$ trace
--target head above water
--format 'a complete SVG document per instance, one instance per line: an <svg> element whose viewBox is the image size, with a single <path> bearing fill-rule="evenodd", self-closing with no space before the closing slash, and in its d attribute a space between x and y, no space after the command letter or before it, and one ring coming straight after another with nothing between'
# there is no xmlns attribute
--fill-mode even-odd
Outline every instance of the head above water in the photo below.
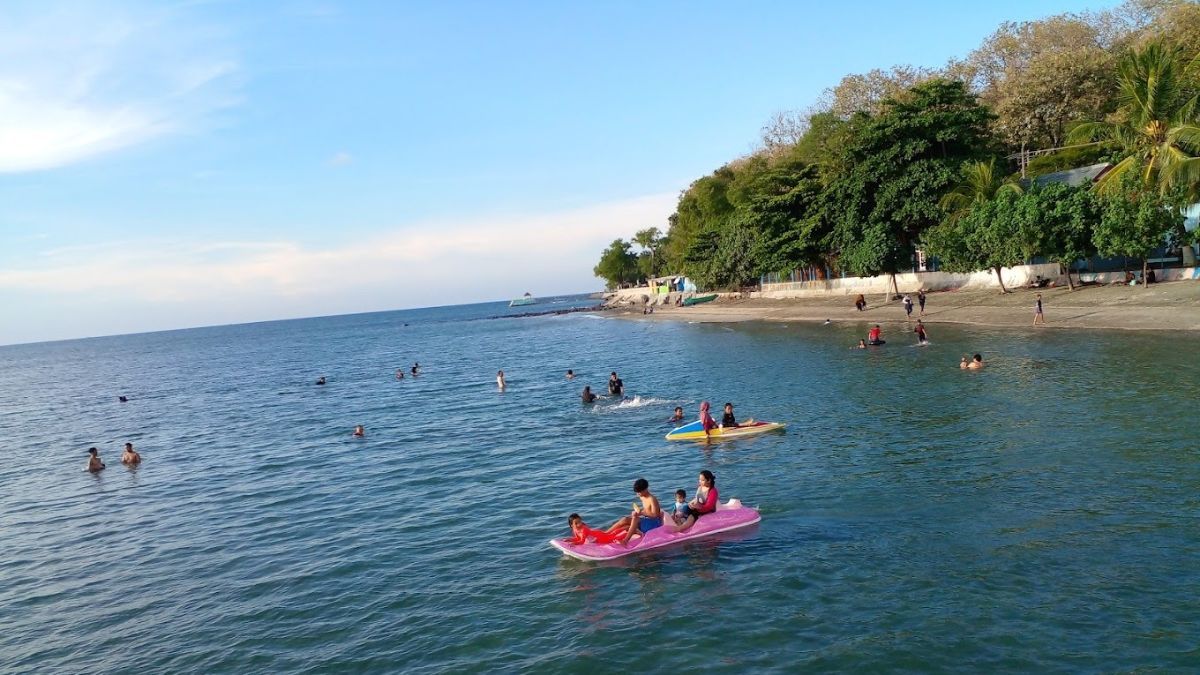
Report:
<svg viewBox="0 0 1200 675"><path fill-rule="evenodd" d="M647 480L643 478L639 478L634 481L633 487L633 492L640 494L646 492L649 488L649 484Z"/></svg>
<svg viewBox="0 0 1200 675"><path fill-rule="evenodd" d="M133 449L133 445L131 442L127 442L124 444L124 448L128 451L132 451Z"/></svg>
<svg viewBox="0 0 1200 675"><path fill-rule="evenodd" d="M977 362L981 362L982 358L981 354L977 353L973 355L973 360Z"/></svg>
<svg viewBox="0 0 1200 675"><path fill-rule="evenodd" d="M88 453L93 456L97 456L98 454L98 450L96 447L93 447L89 448Z"/></svg>
<svg viewBox="0 0 1200 675"><path fill-rule="evenodd" d="M680 406L676 406L674 410L674 412L678 414L682 414L684 409Z"/></svg>
<svg viewBox="0 0 1200 675"><path fill-rule="evenodd" d="M573 370L569 369L565 373L569 376L574 375Z"/></svg>

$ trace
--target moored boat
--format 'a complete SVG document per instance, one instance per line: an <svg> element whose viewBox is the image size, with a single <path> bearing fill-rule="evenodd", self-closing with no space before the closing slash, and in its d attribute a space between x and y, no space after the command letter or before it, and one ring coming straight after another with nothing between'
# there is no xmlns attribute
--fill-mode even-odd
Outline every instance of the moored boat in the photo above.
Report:
<svg viewBox="0 0 1200 675"><path fill-rule="evenodd" d="M536 304L537 301L530 293L526 292L523 297L511 300L508 307L526 306Z"/></svg>

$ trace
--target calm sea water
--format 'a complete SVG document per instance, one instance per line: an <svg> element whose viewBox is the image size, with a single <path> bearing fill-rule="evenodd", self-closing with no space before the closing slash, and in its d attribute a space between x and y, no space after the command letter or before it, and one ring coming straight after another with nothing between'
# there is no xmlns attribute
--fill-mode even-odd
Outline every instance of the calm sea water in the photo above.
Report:
<svg viewBox="0 0 1200 675"><path fill-rule="evenodd" d="M1200 669L1200 454L1196 438L1197 337L1192 335L931 328L932 346L915 348L893 330L885 349L848 350L864 326L648 323L581 315L482 320L508 311L498 304L255 324L0 348L0 434L6 450L0 476L0 672L171 672L714 671L877 670L1008 672L1161 670L1176 672ZM547 546L573 510L600 524L627 512L633 479L643 475L665 501L678 486L691 490L699 469L714 470L722 495L762 507L763 523L753 531L601 565L565 560ZM677 403L691 413L704 400L735 402L739 416L787 421L787 433L710 446L665 443L666 419ZM630 400L585 408L577 399L584 383L599 389L614 368L624 377ZM98 445L110 468L97 476L83 472L85 448ZM959 372L958 357L978 350L993 361L983 372ZM119 465L120 444L133 441L145 460L136 471ZM422 376L397 382L394 371L417 360ZM503 367L510 387L498 393L493 378ZM349 437L355 424L366 426L366 439Z"/></svg>

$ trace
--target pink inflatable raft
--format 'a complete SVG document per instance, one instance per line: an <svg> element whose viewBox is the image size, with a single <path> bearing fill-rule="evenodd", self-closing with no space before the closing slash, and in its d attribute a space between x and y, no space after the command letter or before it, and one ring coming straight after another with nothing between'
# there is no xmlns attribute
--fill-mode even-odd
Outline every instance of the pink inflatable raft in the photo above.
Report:
<svg viewBox="0 0 1200 675"><path fill-rule="evenodd" d="M601 544L590 541L584 544L574 544L571 538L551 539L550 544L567 556L586 561L607 561L642 552L751 526L760 522L761 516L756 509L742 505L739 499L731 499L724 503L719 503L715 512L703 516L689 528L681 532L672 532L670 522L643 535L635 535L625 546L619 543Z"/></svg>

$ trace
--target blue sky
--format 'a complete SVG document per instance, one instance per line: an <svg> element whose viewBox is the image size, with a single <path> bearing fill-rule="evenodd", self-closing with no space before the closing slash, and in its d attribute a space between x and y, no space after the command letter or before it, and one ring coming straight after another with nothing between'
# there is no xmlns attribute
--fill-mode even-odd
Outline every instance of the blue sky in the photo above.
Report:
<svg viewBox="0 0 1200 675"><path fill-rule="evenodd" d="M468 302L597 289L591 270L604 244L647 226L665 227L677 195L691 180L752 149L766 120L778 110L804 108L846 74L899 64L937 66L974 48L1002 22L1112 6L1112 2L1014 0L971 7L948 1L901 3L536 2L6 3L0 10L0 306L0 344L203 325Z"/></svg>

